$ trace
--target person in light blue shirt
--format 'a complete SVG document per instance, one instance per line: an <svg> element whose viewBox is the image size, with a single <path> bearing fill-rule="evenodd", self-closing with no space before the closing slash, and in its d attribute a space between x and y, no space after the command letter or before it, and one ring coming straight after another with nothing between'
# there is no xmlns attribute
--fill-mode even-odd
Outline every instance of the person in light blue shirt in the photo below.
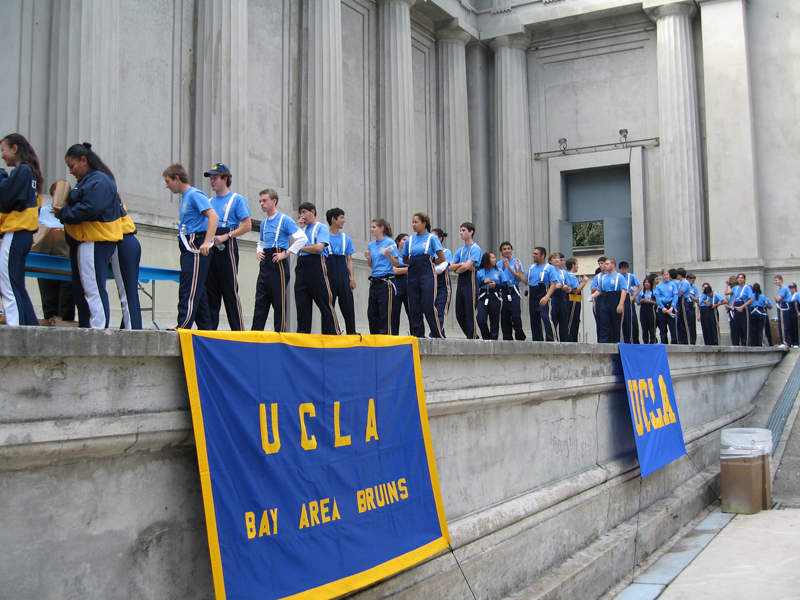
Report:
<svg viewBox="0 0 800 600"><path fill-rule="evenodd" d="M546 262L547 252L544 247L536 247L532 254L533 262L526 273L524 283L529 284L529 303L530 323L533 341L558 341L556 329L552 314L552 307L551 298L556 289L558 279L554 267ZM544 338L541 332L544 325Z"/></svg>
<svg viewBox="0 0 800 600"><path fill-rule="evenodd" d="M727 305L727 301L721 294L714 292L709 283L703 283L703 292L699 298L700 321L705 345L714 346L719 345L719 340L720 336L718 306Z"/></svg>
<svg viewBox="0 0 800 600"><path fill-rule="evenodd" d="M653 344L657 343L656 332L656 325L658 310L658 303L655 297L654 291L659 282L659 277L655 274L651 274L644 279L642 283L642 289L637 296L637 303L640 309L640 315L642 336L643 344Z"/></svg>
<svg viewBox="0 0 800 600"><path fill-rule="evenodd" d="M229 187L232 181L232 174L226 165L218 163L205 173L215 194L210 200L211 204L218 216L218 226L214 239L214 247L210 253L211 257L205 289L212 329L218 329L220 308L224 302L229 325L231 331L243 331L244 321L238 290L238 270L239 258L237 238L251 230L251 213L247 200L241 195L231 191Z"/></svg>
<svg viewBox="0 0 800 600"><path fill-rule="evenodd" d="M677 269L663 269L661 275L662 280L655 288L654 293L658 305L657 320L661 343L665 344L669 343L674 344L678 343L676 322L679 294L677 286L674 280L677 278ZM666 333L669 332L669 339Z"/></svg>
<svg viewBox="0 0 800 600"><path fill-rule="evenodd" d="M626 288L628 291L628 297L625 304L622 322L622 338L624 343L628 343L639 344L639 325L635 309L636 303L636 299L641 288L639 280L633 273L629 273L629 265L625 260L619 263L619 272L626 280Z"/></svg>
<svg viewBox="0 0 800 600"><path fill-rule="evenodd" d="M696 316L694 303L691 297L692 291L692 286L687 277L687 272L683 267L676 269L679 298L677 305L677 324L678 344L688 345L693 337L696 339L696 328L695 324Z"/></svg>
<svg viewBox="0 0 800 600"><path fill-rule="evenodd" d="M445 337L445 323L449 309L450 299L452 294L449 265L453 260L453 255L451 251L445 247L444 250L445 262L436 265L437 281L436 308L443 337ZM440 228L435 228L431 230L438 238L444 248L444 239L449 235Z"/></svg>
<svg viewBox="0 0 800 600"><path fill-rule="evenodd" d="M577 275L578 267L578 259L572 257L566 261L566 266L568 273L568 284L571 289L568 299L569 304L568 321L569 338L565 341L572 342L578 341L582 304L582 292L588 280L587 276L581 276Z"/></svg>
<svg viewBox="0 0 800 600"><path fill-rule="evenodd" d="M437 284L435 266L445 261L444 250L437 236L431 232L431 221L426 212L418 212L413 215L412 224L414 235L407 239L402 254L408 266L408 282L409 322L411 335L418 337L425 337L425 329L423 318L427 321L430 332L430 337L439 338L443 337L436 307Z"/></svg>
<svg viewBox="0 0 800 600"><path fill-rule="evenodd" d="M467 339L477 339L477 315L476 311L477 295L477 289L475 273L482 259L482 250L473 240L475 227L472 223L466 222L460 225L460 236L465 245L455 252L450 267L451 271L458 274L458 282L456 294L456 318Z"/></svg>
<svg viewBox="0 0 800 600"><path fill-rule="evenodd" d="M526 337L523 328L521 313L521 295L518 287L524 280L525 269L521 260L513 256L513 247L510 242L504 241L500 247L501 259L497 266L504 272L508 285L503 301L500 318L503 340L513 340L524 341Z"/></svg>
<svg viewBox="0 0 800 600"><path fill-rule="evenodd" d="M262 211L266 213L267 218L261 221L256 253L259 265L253 320L251 329L255 331L263 331L271 309L273 310L273 324L275 333L286 333L286 294L291 275L290 264L287 258L293 253L296 257L308 241L304 233L291 217L277 210L279 199L278 193L273 189L268 188L260 192L259 199Z"/></svg>
<svg viewBox="0 0 800 600"><path fill-rule="evenodd" d="M763 293L759 283L754 283L752 287L753 295L753 301L750 307L750 325L749 346L762 347L764 340L764 332L768 319L768 304L769 300Z"/></svg>
<svg viewBox="0 0 800 600"><path fill-rule="evenodd" d="M323 335L337 335L341 333L333 303L330 282L328 278L326 259L329 253L330 235L328 226L316 220L316 206L308 201L300 205L298 224L308 239L307 245L300 250L295 271L295 300L297 312L297 333L311 333L312 325L312 303L318 307L321 315L321 331Z"/></svg>
<svg viewBox="0 0 800 600"><path fill-rule="evenodd" d="M351 238L342 231L346 221L344 209L338 208L333 208L326 211L326 217L330 230L330 240L329 253L327 261L329 278L331 283L334 306L338 303L345 322L345 330L347 335L357 335L353 292L356 286L352 256L355 252Z"/></svg>
<svg viewBox="0 0 800 600"><path fill-rule="evenodd" d="M396 267L393 263L393 270L395 277L396 296L392 306L392 335L400 335L400 328L402 311L403 307L407 318L410 324L410 311L407 292L408 282L408 264L404 262L403 251L405 245L409 237L407 233L401 232L395 238L395 243L397 247L398 257Z"/></svg>
<svg viewBox="0 0 800 600"><path fill-rule="evenodd" d="M788 286L784 284L783 275L775 275L774 282L779 289L778 294L775 298L778 320L778 326L781 336L781 345L795 347L798 345L798 329L797 314L791 302L791 293Z"/></svg>
<svg viewBox="0 0 800 600"><path fill-rule="evenodd" d="M731 291L733 311L733 317L731 325L732 343L735 346L746 346L750 345L750 306L753 302L755 298L751 286L746 284L746 276L742 273L737 274L737 284Z"/></svg>
<svg viewBox="0 0 800 600"><path fill-rule="evenodd" d="M376 218L371 221L371 234L376 239L369 244L365 256L371 269L368 309L368 318L370 330L370 334L389 335L392 331L392 324L393 304L396 300L395 278L392 262L389 257L399 258L397 246L392 237L391 225L384 218Z"/></svg>
<svg viewBox="0 0 800 600"><path fill-rule="evenodd" d="M191 329L193 324L197 323L198 329L207 330L211 328L211 324L205 294L205 284L210 258L209 254L218 222L218 218L207 196L200 190L190 186L186 169L180 163L174 163L165 169L163 176L166 186L172 193L181 195L179 210L179 235L180 263L178 317L177 328Z"/></svg>
<svg viewBox="0 0 800 600"><path fill-rule="evenodd" d="M504 302L503 297L507 293L508 283L504 271L498 268L495 255L491 252L485 252L482 258L480 268L477 272L477 279L479 287L477 314L478 324L483 340L497 340L499 335L500 313Z"/></svg>
<svg viewBox="0 0 800 600"><path fill-rule="evenodd" d="M616 271L616 261L612 258L606 258L606 272L601 278L598 290L594 293L595 297L602 295L603 299L601 313L601 335L597 342L602 343L619 343L621 338L621 323L628 292L626 279Z"/></svg>

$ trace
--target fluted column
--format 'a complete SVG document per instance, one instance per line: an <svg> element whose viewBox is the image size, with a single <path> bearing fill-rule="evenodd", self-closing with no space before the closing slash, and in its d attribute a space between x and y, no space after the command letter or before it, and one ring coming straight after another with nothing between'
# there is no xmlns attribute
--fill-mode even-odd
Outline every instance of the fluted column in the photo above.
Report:
<svg viewBox="0 0 800 600"><path fill-rule="evenodd" d="M755 259L761 256L759 240L759 221L753 112L748 61L747 17L746 0L699 0L702 27L705 104L706 157L708 176L709 260L742 259Z"/></svg>
<svg viewBox="0 0 800 600"><path fill-rule="evenodd" d="M533 200L531 171L532 167L529 116L527 61L526 51L530 45L529 37L522 35L501 36L490 41L490 47L495 53L495 156L493 212L493 237L490 248L496 247L504 240L510 240L515 249L515 255L529 263L531 250L538 242L533 239L532 204ZM486 243L481 239L481 244L486 247Z"/></svg>
<svg viewBox="0 0 800 600"><path fill-rule="evenodd" d="M472 221L472 207L469 128L466 71L466 45L473 37L461 29L445 29L437 32L437 45L439 96L439 218L445 231L455 232L462 222Z"/></svg>
<svg viewBox="0 0 800 600"><path fill-rule="evenodd" d="M344 147L343 86L341 0L307 0L304 9L307 55L306 75L303 85L305 118L303 126L306 130L303 149L305 160L305 176L301 186L302 200L316 203L318 216L324 215L324 211L341 204L341 193Z"/></svg>
<svg viewBox="0 0 800 600"><path fill-rule="evenodd" d="M248 30L247 25L247 0L205 0L198 3L195 139L195 162L192 183L210 193L210 187L201 174L220 161L228 166L234 178L233 189L244 195L248 195L247 184L248 180L247 167L248 146L247 131Z"/></svg>
<svg viewBox="0 0 800 600"><path fill-rule="evenodd" d="M664 260L672 264L705 261L705 229L696 76L692 32L692 19L697 9L693 0L684 0L668 3L651 0L643 6L657 26L657 53L660 120L660 148L662 160L662 204L664 211L662 222L664 234Z"/></svg>
<svg viewBox="0 0 800 600"><path fill-rule="evenodd" d="M47 152L43 162L44 171L48 179L63 178L69 179L63 156L70 145L88 141L113 171L121 153L129 152L128 148L118 147L117 130L117 97L119 65L119 3L100 0L64 0L54 4L52 21L50 98L56 100L50 102Z"/></svg>
<svg viewBox="0 0 800 600"><path fill-rule="evenodd" d="M414 212L416 184L414 149L414 115L410 7L414 0L378 0L379 37L379 118L378 203L380 215L390 221L396 231L404 226L408 229Z"/></svg>

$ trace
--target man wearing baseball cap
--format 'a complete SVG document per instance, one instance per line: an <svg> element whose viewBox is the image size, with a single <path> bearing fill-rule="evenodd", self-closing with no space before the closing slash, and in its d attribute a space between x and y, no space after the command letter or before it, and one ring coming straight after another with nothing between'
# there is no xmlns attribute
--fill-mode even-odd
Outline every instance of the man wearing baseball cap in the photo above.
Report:
<svg viewBox="0 0 800 600"><path fill-rule="evenodd" d="M232 174L226 165L218 163L203 175L210 179L211 188L216 194L210 198L211 204L218 216L218 226L213 241L213 245L205 289L212 330L218 329L220 305L224 301L230 329L234 331L243 331L243 319L240 299L238 293L238 265L239 261L238 246L235 238L251 230L251 213L246 199L241 195L231 191L229 187L232 181Z"/></svg>

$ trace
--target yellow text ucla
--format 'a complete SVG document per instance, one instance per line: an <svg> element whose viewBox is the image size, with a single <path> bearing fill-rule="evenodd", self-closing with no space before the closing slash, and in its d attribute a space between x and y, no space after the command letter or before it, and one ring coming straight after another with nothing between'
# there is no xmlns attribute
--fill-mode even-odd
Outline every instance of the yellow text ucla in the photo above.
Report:
<svg viewBox="0 0 800 600"><path fill-rule="evenodd" d="M245 512L245 522L247 535L248 539L253 539L257 536L260 537L264 536L277 535L278 531L278 508L263 510L257 530L256 513L250 512Z"/></svg>
<svg viewBox="0 0 800 600"><path fill-rule="evenodd" d="M361 513L388 505L395 502L408 498L408 493L406 479L402 478L399 480L381 484L362 490L357 491L357 500L359 513Z"/></svg>
<svg viewBox="0 0 800 600"><path fill-rule="evenodd" d="M331 503L330 497L319 501L313 501L302 505L300 520L298 529L306 528L341 519L335 497Z"/></svg>
<svg viewBox="0 0 800 600"><path fill-rule="evenodd" d="M628 380L627 384L637 436L641 436L648 432L667 426L676 422L676 417L672 408L666 384L663 378L660 374L658 378L660 398L656 399L654 387L652 378L635 380Z"/></svg>
<svg viewBox="0 0 800 600"><path fill-rule="evenodd" d="M270 414L271 428L268 427L267 408L265 404L259 404L259 413L262 448L267 455L279 452L281 445L279 423L278 403L271 403L270 408ZM300 437L300 446L305 450L313 450L317 448L316 436L308 434L307 420L316 418L316 409L314 403L301 403L299 407ZM334 402L334 416L333 420L334 442L334 447L351 446L351 434L343 435L340 422L340 402ZM364 437L366 442L379 439L377 427L374 399L369 399L368 403Z"/></svg>

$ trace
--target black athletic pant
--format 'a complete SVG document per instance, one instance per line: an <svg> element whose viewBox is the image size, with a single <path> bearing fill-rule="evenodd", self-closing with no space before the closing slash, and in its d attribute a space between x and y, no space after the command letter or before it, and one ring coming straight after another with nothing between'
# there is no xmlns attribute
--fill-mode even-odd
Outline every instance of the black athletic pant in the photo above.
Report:
<svg viewBox="0 0 800 600"><path fill-rule="evenodd" d="M798 345L798 319L794 304L790 302L781 302L777 304L778 320L782 343L788 346L793 346Z"/></svg>
<svg viewBox="0 0 800 600"><path fill-rule="evenodd" d="M329 279L333 296L333 302L335 307L337 302L344 318L346 331L347 335L356 335L356 325L354 301L353 293L350 286L350 276L347 264L347 257L339 255L329 255L327 259Z"/></svg>
<svg viewBox="0 0 800 600"><path fill-rule="evenodd" d="M475 271L472 270L459 274L456 295L456 318L461 328L467 339L478 339L477 334L477 316L476 312L477 290L476 275Z"/></svg>
<svg viewBox="0 0 800 600"><path fill-rule="evenodd" d="M763 345L765 325L767 321L766 313L766 309L762 307L757 307L752 309L750 316L750 331L749 344L750 346L759 347Z"/></svg>
<svg viewBox="0 0 800 600"><path fill-rule="evenodd" d="M696 345L696 317L695 306L691 299L682 297L678 300L677 323L678 343L685 345L687 344Z"/></svg>
<svg viewBox="0 0 800 600"><path fill-rule="evenodd" d="M436 307L440 325L440 329L442 333L442 337L445 337L445 323L449 308L450 300L452 291L449 270L447 268L445 271L437 275L437 284Z"/></svg>
<svg viewBox="0 0 800 600"><path fill-rule="evenodd" d="M526 338L523 328L521 313L521 297L517 286L510 286L504 291L503 300L500 317L503 336L503 340L513 340L524 341Z"/></svg>
<svg viewBox="0 0 800 600"><path fill-rule="evenodd" d="M389 335L392 331L392 322L393 306L397 300L393 275L380 278L370 278L368 309L368 318L370 330L370 334Z"/></svg>
<svg viewBox="0 0 800 600"><path fill-rule="evenodd" d="M263 331L271 308L274 312L273 323L275 332L282 333L286 332L287 318L286 294L291 275L287 258L281 261L273 262L273 256L277 253L284 252L282 248L264 248L265 259L260 263L257 282L252 330Z"/></svg>
<svg viewBox="0 0 800 600"><path fill-rule="evenodd" d="M540 300L545 297L547 288L544 284L530 286L529 312L530 318L530 323L533 341L558 341L557 334L554 322L552 318L552 298L548 300L545 305L540 305ZM542 334L542 325L544 325L544 338Z"/></svg>
<svg viewBox="0 0 800 600"><path fill-rule="evenodd" d="M601 323L601 310L603 299L601 292L601 295L595 298L593 304L593 313L595 321L596 327L596 335L598 340L600 339Z"/></svg>
<svg viewBox="0 0 800 600"><path fill-rule="evenodd" d="M477 314L477 319L481 334L483 340L497 340L499 335L500 314L504 303L502 298L507 289L503 288L491 289L481 287L478 299Z"/></svg>
<svg viewBox="0 0 800 600"><path fill-rule="evenodd" d="M643 344L653 344L657 343L656 332L656 324L658 307L654 304L643 303L639 308L641 323L642 336Z"/></svg>
<svg viewBox="0 0 800 600"><path fill-rule="evenodd" d="M620 334L621 330L622 315L617 312L621 295L621 291L612 291L610 292L603 292L603 299L601 313L601 336L598 341L601 343L619 343L621 338Z"/></svg>
<svg viewBox="0 0 800 600"><path fill-rule="evenodd" d="M639 344L639 326L636 311L635 299L629 295L626 299L624 306L624 311L622 317L622 338L625 343Z"/></svg>
<svg viewBox="0 0 800 600"><path fill-rule="evenodd" d="M552 311L552 319L557 329L557 335L556 337L558 341L566 341L568 337L568 333L567 294L563 290L555 289L551 297Z"/></svg>
<svg viewBox="0 0 800 600"><path fill-rule="evenodd" d="M719 333L718 310L709 306L700 306L700 321L705 345L714 346L719 346Z"/></svg>
<svg viewBox="0 0 800 600"><path fill-rule="evenodd" d="M206 295L211 323L211 327L214 331L218 328L220 308L224 301L229 326L231 331L243 331L243 318L241 304L238 293L238 270L239 258L237 240L232 238L224 242L224 249L220 250L213 245L210 251L210 260L206 284ZM223 235L228 234L231 228L217 228L216 235Z"/></svg>
<svg viewBox="0 0 800 600"><path fill-rule="evenodd" d="M408 284L408 276L404 274L395 276L395 289L396 293L392 302L392 335L399 335L401 315L402 308L405 307L405 312L410 324L410 313L407 290Z"/></svg>
<svg viewBox="0 0 800 600"><path fill-rule="evenodd" d="M320 254L307 254L298 258L295 274L296 278L295 287L295 298L297 313L297 333L311 333L313 319L312 310L312 303L317 305L322 317L321 332L325 335L339 335L340 331L337 318L333 306L333 299L327 273L326 258Z"/></svg>
<svg viewBox="0 0 800 600"><path fill-rule="evenodd" d="M122 307L123 318L122 329L142 330L142 320L138 289L139 267L141 256L141 246L134 234L123 234L123 239L118 243L117 250L112 257L111 263L112 269L116 282Z"/></svg>
<svg viewBox="0 0 800 600"><path fill-rule="evenodd" d="M190 329L196 321L198 330L209 330L211 325L205 295L205 282L211 256L190 252L179 239L180 262L178 317L177 328ZM190 248L196 250L205 241L206 231L188 234L186 238Z"/></svg>
<svg viewBox="0 0 800 600"><path fill-rule="evenodd" d="M432 258L428 255L411 256L408 271L407 292L410 315L410 325L411 335L422 338L426 336L423 315L430 330L430 337L437 338L443 337L440 327L436 305L437 283L434 263Z"/></svg>
<svg viewBox="0 0 800 600"><path fill-rule="evenodd" d="M662 344L677 344L677 329L676 316L674 310L672 314L661 312L663 311L657 307L657 323L660 336L660 340ZM670 309L672 304L665 304L664 308ZM669 341L667 337L667 331L669 331Z"/></svg>
<svg viewBox="0 0 800 600"><path fill-rule="evenodd" d="M750 316L749 307L745 308L741 311L735 310L736 307L740 307L744 305L744 301L741 300L734 303L734 310L732 311L731 332L733 346L749 346L750 322Z"/></svg>

